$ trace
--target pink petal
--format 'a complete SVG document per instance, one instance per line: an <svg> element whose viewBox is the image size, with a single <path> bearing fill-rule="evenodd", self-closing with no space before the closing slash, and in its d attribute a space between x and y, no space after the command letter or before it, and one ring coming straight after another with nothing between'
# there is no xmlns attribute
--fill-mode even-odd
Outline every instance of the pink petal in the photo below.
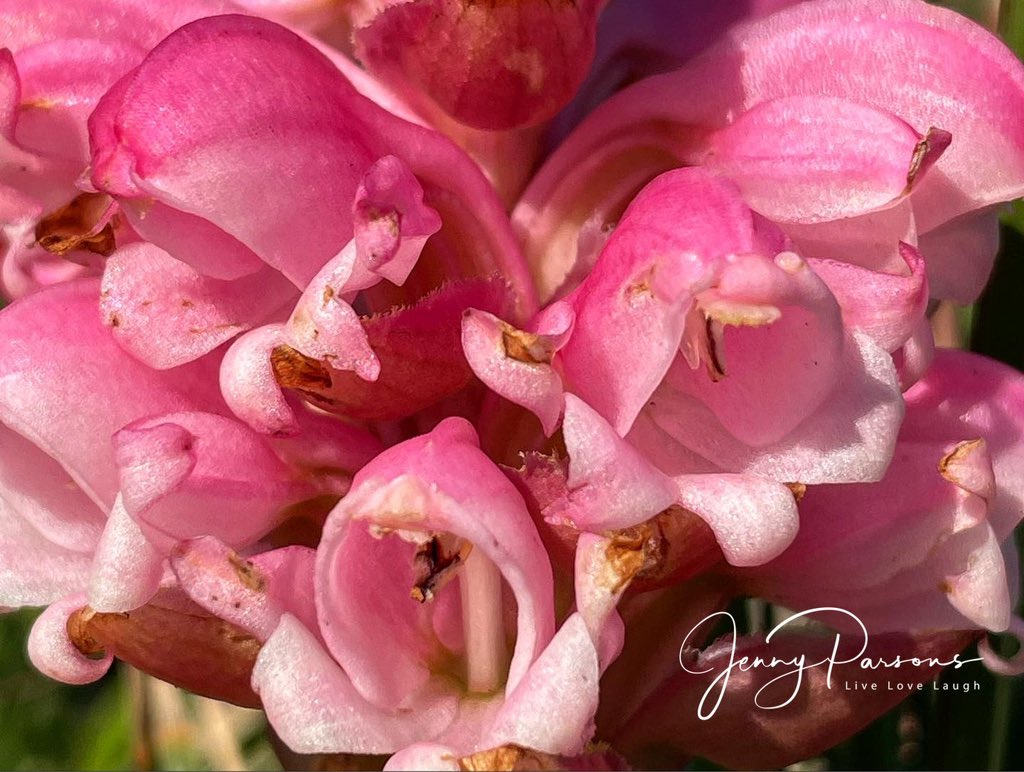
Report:
<svg viewBox="0 0 1024 772"><path fill-rule="evenodd" d="M799 526L797 506L792 493L786 486L752 476L700 474L675 477L679 492L678 503L700 516L711 527L727 561L734 566L761 565L776 557L786 549L796 536Z"/></svg>
<svg viewBox="0 0 1024 772"><path fill-rule="evenodd" d="M85 595L76 593L53 603L36 619L28 638L28 652L31 662L38 670L51 678L70 684L86 684L97 680L107 673L114 659L109 652L97 657L85 656L69 638L68 629L69 618L85 605Z"/></svg>
<svg viewBox="0 0 1024 772"><path fill-rule="evenodd" d="M408 683L395 678L396 661L382 668L374 641L388 629L405 672L419 672L414 681L425 684L426 674L416 660L423 656L415 626L422 623L423 606L410 601L412 545L394 538L374 539L366 526L409 533L409 538L429 539L430 534L447 533L468 541L497 567L515 597L518 608L516 645L507 677L507 690L513 690L551 637L554 626L550 566L539 537L522 500L512 484L480 450L474 429L464 419L448 418L430 433L386 450L357 474L351 490L328 518L317 557L318 609L324 638L335 659L345 667L363 693L385 703L408 693ZM373 608L383 591L388 623L375 629L359 624L355 608ZM387 575L381 571L399 572L392 581L376 587L372 578Z"/></svg>
<svg viewBox="0 0 1024 772"><path fill-rule="evenodd" d="M843 326L839 308L823 281L795 253L781 253L772 261L759 256L729 256L714 287L698 298L703 318L695 320L710 349L705 366L677 357L665 380L666 386L702 405L731 435L754 448L779 441L821 406L838 385L837 377L843 355ZM778 381L767 388L766 378Z"/></svg>
<svg viewBox="0 0 1024 772"><path fill-rule="evenodd" d="M343 752L348 753L389 753L424 738L435 736L450 723L455 713L455 699L451 695L424 699L416 707L415 720L402 713L389 713L376 708L358 694L345 674L323 649L311 633L295 618L286 614L262 648L253 671L253 685L260 697L269 720L275 731L292 750L301 753Z"/></svg>
<svg viewBox="0 0 1024 772"><path fill-rule="evenodd" d="M563 409L562 380L551 366L552 358L570 336L574 319L572 308L568 304L560 303L549 307L546 318L550 323L541 326L537 333L520 330L486 311L469 308L462 319L462 346L467 360L475 375L498 394L534 413L540 419L545 435L549 436L555 431Z"/></svg>
<svg viewBox="0 0 1024 772"><path fill-rule="evenodd" d="M181 588L197 603L213 614L247 631L261 641L268 640L285 613L291 614L308 629L316 630L316 613L313 598L313 565L316 551L306 547L291 546L259 554L247 559L240 556L214 537L205 536L183 542L171 553L170 562Z"/></svg>
<svg viewBox="0 0 1024 772"><path fill-rule="evenodd" d="M216 408L218 401L208 361L164 372L153 371L128 355L116 344L108 328L101 324L97 310L99 287L96 281L84 280L46 289L21 300L0 312L0 420L59 461L79 486L105 511L110 510L119 486L112 450L106 440L124 425L143 416L186 409Z"/></svg>
<svg viewBox="0 0 1024 772"><path fill-rule="evenodd" d="M140 360L157 369L172 368L198 358L262 320L294 295L295 288L274 271L265 269L232 282L209 278L150 243L138 243L122 247L107 260L103 281L100 308L119 343Z"/></svg>
<svg viewBox="0 0 1024 772"><path fill-rule="evenodd" d="M125 508L142 525L149 538L166 551L169 542L212 533L235 547L247 545L276 525L283 507L317 494L314 485L292 472L270 448L265 439L235 420L211 413L174 413L141 420L120 429L113 439Z"/></svg>
<svg viewBox="0 0 1024 772"><path fill-rule="evenodd" d="M596 648L581 614L573 614L568 618L513 691L507 694L504 704L485 736L481 744L486 747L511 743L549 753L572 755L580 753L594 733L593 717L598 706L598 684L600 673Z"/></svg>
<svg viewBox="0 0 1024 772"><path fill-rule="evenodd" d="M374 163L367 172L357 190L353 206L354 238L360 261L375 277L383 278L398 286L403 284L414 266L427 239L441 228L439 213L423 202L424 192L419 182L405 164L397 156L385 156ZM362 282L354 282L350 278L348 289L363 289Z"/></svg>
<svg viewBox="0 0 1024 772"><path fill-rule="evenodd" d="M694 400L686 399L669 387L663 387L652 397L651 418L666 435L720 468L762 476L781 482L820 483L838 481L852 482L879 479L884 473L890 459L903 412L903 404L891 356L868 338L855 333L846 337L835 375L835 388L820 406L784 437L775 442L755 447L742 443ZM641 449L663 470L674 474L692 470L672 462L674 452L661 445L642 444Z"/></svg>
<svg viewBox="0 0 1024 772"><path fill-rule="evenodd" d="M459 772L462 768L458 761L458 754L450 746L433 743L419 742L402 749L390 757L384 768L385 772L391 771L408 772L419 770L426 772Z"/></svg>
<svg viewBox="0 0 1024 772"><path fill-rule="evenodd" d="M762 243L750 212L730 184L702 170L681 170L660 176L636 197L619 224L586 282L573 295L571 301L576 310L576 327L561 356L572 389L608 419L620 434L625 433L676 357L694 295L711 284L720 260L727 255L749 253Z"/></svg>
<svg viewBox="0 0 1024 772"><path fill-rule="evenodd" d="M115 501L94 555L88 586L88 601L91 608L99 612L123 612L132 610L150 601L158 590L164 575L164 555L147 540L139 525L126 511L120 495Z"/></svg>
<svg viewBox="0 0 1024 772"><path fill-rule="evenodd" d="M853 264L829 260L809 260L814 272L826 283L842 309L844 326L869 335L879 346L893 352L909 340L924 316L929 296L929 285L924 263L918 250L901 242L899 250L909 270L909 275L893 274L873 271Z"/></svg>
<svg viewBox="0 0 1024 772"><path fill-rule="evenodd" d="M2 497L0 501L0 606L7 608L44 605L55 602L65 595L79 591L87 582L91 555L55 544L37 531L26 518Z"/></svg>
<svg viewBox="0 0 1024 772"><path fill-rule="evenodd" d="M649 519L676 502L677 492L671 481L653 467L644 457L617 435L609 424L594 410L573 394L567 394L563 433L570 460L567 484L569 491L569 507L567 514L577 528L596 532L629 527Z"/></svg>
<svg viewBox="0 0 1024 772"><path fill-rule="evenodd" d="M534 294L500 204L475 165L442 136L394 117L358 94L332 62L291 32L264 20L238 16L221 16L197 21L173 33L103 99L90 119L93 184L125 201L136 200L133 223L144 237L205 273L220 278L237 278L245 267L239 253L225 266L216 261L226 236L233 238L302 287L354 236L352 200L372 163L397 151L424 187L426 204L436 207L444 222L448 248L472 275L501 271L521 294L528 314ZM179 239L188 217L203 219L203 229L191 241L195 259L166 239ZM139 206L144 198L174 209L174 215L161 214L164 223L147 223ZM294 227L296 213L317 227ZM253 200L266 202L255 212Z"/></svg>
<svg viewBox="0 0 1024 772"><path fill-rule="evenodd" d="M885 207L910 190L910 184L934 162L949 143L949 133L932 131L926 139L896 116L860 103L832 97L787 96L758 103L712 137L705 164L734 180L751 208L774 221L811 223L843 219Z"/></svg>
<svg viewBox="0 0 1024 772"><path fill-rule="evenodd" d="M259 432L279 436L294 434L300 430L295 414L276 379L271 357L272 351L285 344L283 324L270 324L256 329L241 336L230 346L222 362L220 374L220 385L225 401L236 416Z"/></svg>

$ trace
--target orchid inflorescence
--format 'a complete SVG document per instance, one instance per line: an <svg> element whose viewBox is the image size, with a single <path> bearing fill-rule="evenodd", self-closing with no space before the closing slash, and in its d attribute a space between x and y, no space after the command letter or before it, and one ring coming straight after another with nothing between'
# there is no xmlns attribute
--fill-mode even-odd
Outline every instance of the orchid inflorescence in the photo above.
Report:
<svg viewBox="0 0 1024 772"><path fill-rule="evenodd" d="M919 661L914 676L928 681L975 642L991 670L1019 673L1021 661L999 659L983 634L1024 629L1015 613L1018 556L1011 533L1024 514L1024 375L976 354L935 348L929 312L938 301L974 302L991 272L1002 205L1024 194L1024 67L993 34L954 12L913 0L777 0L745 4L643 0L552 2L227 0L10 0L0 11L0 283L11 304L0 313L0 607L44 606L27 643L36 668L68 684L98 680L117 657L159 678L217 699L263 709L277 737L297 754L385 754L388 769L630 768L671 752L734 766L786 765L834 746L906 695L834 688L855 657L803 674L800 699L766 708L771 669L737 669L716 694L716 677L734 656L826 657L839 633L867 630L865 657ZM792 611L832 608L814 624L713 640L711 621L736 598L759 598Z"/></svg>

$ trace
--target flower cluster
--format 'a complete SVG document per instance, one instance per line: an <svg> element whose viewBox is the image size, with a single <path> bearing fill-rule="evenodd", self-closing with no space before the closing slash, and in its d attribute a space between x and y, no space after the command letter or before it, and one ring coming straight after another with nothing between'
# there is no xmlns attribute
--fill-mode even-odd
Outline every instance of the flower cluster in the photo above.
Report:
<svg viewBox="0 0 1024 772"><path fill-rule="evenodd" d="M840 693L822 671L806 673L803 697L770 711L753 708L771 673L735 672L711 720L700 706L729 650L698 622L743 596L793 608L845 610L828 623L843 632L857 619L870 633L868 656L925 659L916 677L928 678L986 631L1017 630L1014 528L1024 515L1024 376L975 354L935 349L928 313L933 300L974 301L991 272L1001 205L1024 194L1024 67L994 36L961 16L916 0L818 0L737 4L651 0L552 2L229 0L13 0L0 13L0 283L11 304L0 313L0 607L45 606L27 642L34 665L55 679L78 684L101 678L116 657L189 690L264 710L276 734L296 753L389 754L388 769L628 768L668 749L734 766L785 765L836 744L905 695ZM828 650L833 638L805 628L731 641L749 656ZM980 643L986 662L1004 673L1018 669Z"/></svg>

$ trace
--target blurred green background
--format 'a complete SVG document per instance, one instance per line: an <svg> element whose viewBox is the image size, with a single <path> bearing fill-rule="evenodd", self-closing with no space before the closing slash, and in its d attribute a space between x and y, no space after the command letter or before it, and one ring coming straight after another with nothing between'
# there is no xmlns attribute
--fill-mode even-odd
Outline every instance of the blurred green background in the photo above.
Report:
<svg viewBox="0 0 1024 772"><path fill-rule="evenodd" d="M23 610L0 616L0 769L25 770L54 769L108 770L149 769L279 769L261 714L197 698L118 665L100 682L79 688L58 684L38 674L28 663L24 643L37 611ZM957 681L981 681L982 689L971 693L916 693L899 707L823 757L807 760L791 768L805 770L1024 769L1024 681L994 676L977 663L957 673ZM1024 369L1024 208L1018 201L1004 217L1002 247L990 285L977 305L955 309L962 345ZM1019 54L1024 53L1024 0L1002 0L998 31ZM983 21L993 5L985 0L963 0L941 3ZM1016 641L996 640L995 645L1005 656L1016 652ZM697 761L693 768L714 770L715 766Z"/></svg>

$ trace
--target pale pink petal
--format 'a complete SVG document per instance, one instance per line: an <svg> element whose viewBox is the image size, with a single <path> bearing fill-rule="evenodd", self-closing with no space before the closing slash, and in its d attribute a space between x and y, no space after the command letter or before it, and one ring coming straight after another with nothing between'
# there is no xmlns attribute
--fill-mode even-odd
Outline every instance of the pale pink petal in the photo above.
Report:
<svg viewBox="0 0 1024 772"><path fill-rule="evenodd" d="M280 436L294 434L300 430L295 414L276 379L271 357L272 351L285 344L283 324L271 324L256 329L241 336L231 345L223 359L220 372L220 385L225 401L235 415L258 432Z"/></svg>
<svg viewBox="0 0 1024 772"><path fill-rule="evenodd" d="M106 513L96 505L70 477L60 464L26 438L4 426L0 426L0 494L12 514L25 522L27 527L56 548L88 554L95 546L100 536Z"/></svg>
<svg viewBox="0 0 1024 772"><path fill-rule="evenodd" d="M93 184L132 204L133 223L147 239L210 276L205 260L217 261L217 246L230 236L301 287L354 236L352 204L366 171L381 157L398 152L423 186L426 202L442 216L445 251L474 275L500 271L522 294L525 314L532 311L533 291L500 203L473 162L439 134L394 117L357 93L333 63L296 35L266 20L239 16L218 16L187 25L168 37L102 100L90 120ZM204 230L191 240L195 258L166 241L181 236L187 216L204 220ZM175 210L158 233L146 222L144 198ZM242 263L232 259L233 279L241 274ZM295 216L316 226L295 228Z"/></svg>
<svg viewBox="0 0 1024 772"><path fill-rule="evenodd" d="M94 554L88 585L88 604L97 612L126 612L143 605L155 595L164 576L164 555L148 541L137 523L124 508L122 498L117 496Z"/></svg>
<svg viewBox="0 0 1024 772"><path fill-rule="evenodd" d="M742 443L725 430L714 416L698 402L664 386L653 396L650 414L653 420L667 435L720 468L762 476L781 482L815 483L876 480L883 475L891 457L903 411L903 403L891 356L865 336L854 333L844 339L842 355L835 374L835 388L821 406L784 437L776 442L754 447ZM692 471L671 463L672 451L665 452L662 445L643 445L642 450L664 470L674 474Z"/></svg>
<svg viewBox="0 0 1024 772"><path fill-rule="evenodd" d="M928 138L921 137L910 125L891 114L860 103L832 97L787 96L758 103L712 137L704 164L734 180L751 208L774 221L811 223L843 219L886 207L908 191L912 182L936 161L951 139L947 133L930 132Z"/></svg>
<svg viewBox="0 0 1024 772"><path fill-rule="evenodd" d="M560 303L550 306L560 318L552 320L552 326L535 333L518 329L492 314L475 309L468 309L462 320L462 345L466 359L476 376L495 392L534 413L541 422L544 433L549 436L555 431L563 409L562 380L551 364L554 355L571 333L574 314L569 304Z"/></svg>
<svg viewBox="0 0 1024 772"><path fill-rule="evenodd" d="M167 369L194 360L263 320L295 295L295 288L269 267L231 282L206 277L152 244L138 243L119 248L106 262L100 304L101 312L119 343L140 360L157 369Z"/></svg>
<svg viewBox="0 0 1024 772"><path fill-rule="evenodd" d="M841 308L845 326L868 335L880 346L891 352L896 350L910 339L923 318L929 297L929 285L924 263L918 250L902 242L899 250L910 274L895 274L873 271L853 264L830 260L808 260L814 271L828 286Z"/></svg>
<svg viewBox="0 0 1024 772"><path fill-rule="evenodd" d="M450 695L423 698L416 706L415 721L403 713L390 713L374 707L358 694L343 670L334 662L313 635L296 618L286 614L260 651L253 673L253 687L259 694L268 718L275 731L292 750L301 753L343 752L348 753L389 753L422 739L437 736L454 718L456 699Z"/></svg>
<svg viewBox="0 0 1024 772"><path fill-rule="evenodd" d="M843 356L844 331L840 310L824 282L796 254L781 253L772 261L756 255L733 255L728 258L714 287L697 297L702 317L694 321L710 350L698 363L677 356L664 381L670 388L693 399L710 412L733 437L755 448L779 441L825 403L831 393L839 387L838 376Z"/></svg>
<svg viewBox="0 0 1024 772"><path fill-rule="evenodd" d="M162 415L128 424L113 439L125 508L160 549L167 551L174 541L208 534L215 535L234 547L246 546L275 526L285 506L316 495L317 487L288 468L260 435L238 421L214 414L193 412Z"/></svg>
<svg viewBox="0 0 1024 772"><path fill-rule="evenodd" d="M80 591L87 581L91 559L88 553L66 548L54 543L38 532L25 517L2 496L0 500L0 607L11 609L23 606L40 606L55 602L67 594Z"/></svg>
<svg viewBox="0 0 1024 772"><path fill-rule="evenodd" d="M371 346L359 316L343 295L352 276L357 258L357 244L352 240L310 280L283 329L284 342L307 357L328 362L331 368L341 371L352 371L365 381L375 381L380 375L381 365ZM362 271L372 284L379 280L365 266Z"/></svg>
<svg viewBox="0 0 1024 772"><path fill-rule="evenodd" d="M576 527L596 532L633 526L654 516L676 502L677 492L671 480L659 472L634 448L617 435L610 425L592 408L573 394L567 394L563 432L570 461L568 478L569 506L566 514Z"/></svg>
<svg viewBox="0 0 1024 772"><path fill-rule="evenodd" d="M510 743L549 753L572 755L581 752L594 733L594 717L598 703L598 684L600 673L596 647L582 615L577 613L568 618L516 687L507 694L505 702L481 744L486 747Z"/></svg>
<svg viewBox="0 0 1024 772"><path fill-rule="evenodd" d="M109 652L97 657L87 657L71 641L68 634L68 619L86 604L85 594L75 594L54 602L36 619L28 638L28 652L31 662L38 670L51 678L70 684L86 684L97 680L107 673L114 659Z"/></svg>
<svg viewBox="0 0 1024 772"><path fill-rule="evenodd" d="M220 409L212 369L217 363L206 361L164 372L149 369L122 350L98 315L99 286L96 280L83 280L53 287L24 298L0 312L0 420L59 461L82 490L106 512L112 506L119 484L109 439L120 427L143 416L186 409Z"/></svg>
<svg viewBox="0 0 1024 772"><path fill-rule="evenodd" d="M929 319L923 318L912 332L910 337L902 347L893 353L893 360L896 366L901 389L906 391L923 376L930 366L934 357L936 347L932 328Z"/></svg>
<svg viewBox="0 0 1024 772"><path fill-rule="evenodd" d="M196 603L217 616L249 632L262 642L269 638L285 613L291 614L309 630L317 630L316 613L313 598L313 569L315 551L309 547L291 546L243 558L214 537L207 536L181 542L170 555L171 566L181 587Z"/></svg>
<svg viewBox="0 0 1024 772"><path fill-rule="evenodd" d="M711 527L727 561L734 566L761 565L776 557L786 549L796 536L799 526L797 505L790 490L784 485L753 476L700 474L675 477L678 488L678 503L700 516Z"/></svg>

